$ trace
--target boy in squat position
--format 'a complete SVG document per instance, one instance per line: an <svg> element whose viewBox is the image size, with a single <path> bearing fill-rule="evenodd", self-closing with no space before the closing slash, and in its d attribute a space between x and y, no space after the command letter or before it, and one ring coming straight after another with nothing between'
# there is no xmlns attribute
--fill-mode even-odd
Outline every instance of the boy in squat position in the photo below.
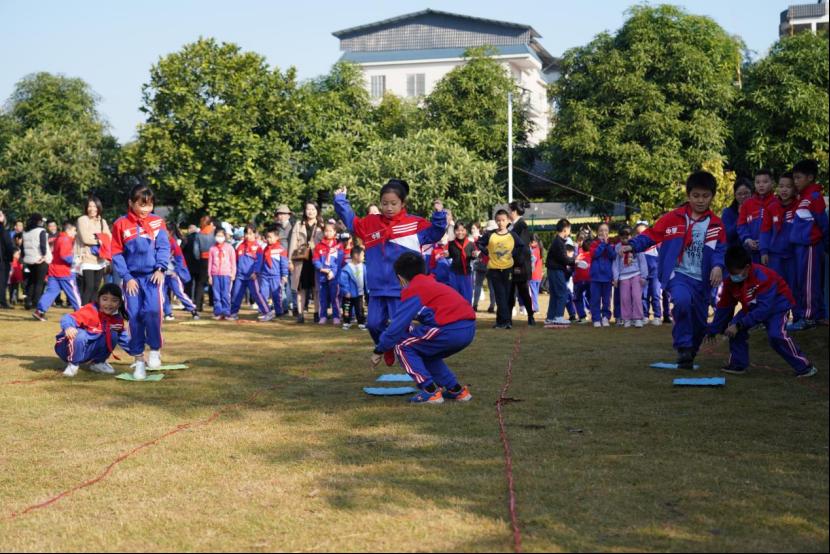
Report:
<svg viewBox="0 0 830 554"><path fill-rule="evenodd" d="M472 396L466 386L460 385L455 375L447 366L443 359L463 350L472 343L475 335L475 314L470 303L450 287L437 282L433 276L427 275L423 258L417 252L405 252L395 261L394 270L401 284L401 303L388 327L381 335L371 359L372 366L377 367L386 352L393 348L403 368L414 379L421 391L409 400L413 403L441 404L445 398L463 402L471 400ZM421 325L410 325L416 319Z"/></svg>

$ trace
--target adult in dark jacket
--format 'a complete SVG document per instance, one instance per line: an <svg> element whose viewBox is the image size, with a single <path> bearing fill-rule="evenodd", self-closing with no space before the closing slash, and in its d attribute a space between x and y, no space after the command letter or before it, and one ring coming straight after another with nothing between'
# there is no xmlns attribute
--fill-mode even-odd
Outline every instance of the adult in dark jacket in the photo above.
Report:
<svg viewBox="0 0 830 554"><path fill-rule="evenodd" d="M7 302L6 295L6 291L11 265L13 260L14 246L10 236L6 229L6 215L0 210L0 309L9 309L10 307Z"/></svg>
<svg viewBox="0 0 830 554"><path fill-rule="evenodd" d="M738 232L737 226L740 206L754 194L754 184L750 179L743 177L737 179L733 187L734 201L722 211L721 217L726 233L727 242L728 246L742 245Z"/></svg>
<svg viewBox="0 0 830 554"><path fill-rule="evenodd" d="M557 233L548 251L546 262L548 274L550 293L550 301L545 324L562 325L569 325L569 321L562 316L568 300L568 287L569 273L573 268L575 259L567 254L566 247L571 227L570 222L566 219L562 219L557 222L556 229Z"/></svg>
<svg viewBox="0 0 830 554"><path fill-rule="evenodd" d="M513 278L511 282L510 303L511 312L515 304L517 294L522 302L523 306L527 307L529 325L533 325L534 321L530 291L528 282L532 273L532 264L530 247L531 234L526 222L522 217L525 211L523 206L515 201L510 203L510 218L511 222L509 229L520 238L522 246L514 262Z"/></svg>

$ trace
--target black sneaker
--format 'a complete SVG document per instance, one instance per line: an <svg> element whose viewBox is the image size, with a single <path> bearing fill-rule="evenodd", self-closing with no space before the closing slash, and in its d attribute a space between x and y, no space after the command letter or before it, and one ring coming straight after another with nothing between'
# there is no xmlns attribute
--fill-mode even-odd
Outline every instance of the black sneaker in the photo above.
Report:
<svg viewBox="0 0 830 554"><path fill-rule="evenodd" d="M512 323L509 323L505 325L505 329L509 329L508 330L512 329Z"/></svg>
<svg viewBox="0 0 830 554"><path fill-rule="evenodd" d="M667 315L663 317L663 323L668 324L674 323L671 317Z"/></svg>
<svg viewBox="0 0 830 554"><path fill-rule="evenodd" d="M300 324L304 324L305 323L304 314L300 313L298 316L297 314L296 323Z"/></svg>
<svg viewBox="0 0 830 554"><path fill-rule="evenodd" d="M745 375L748 371L748 367L741 367L729 364L721 369L722 371L728 373L736 375Z"/></svg>
<svg viewBox="0 0 830 554"><path fill-rule="evenodd" d="M677 363L678 369L690 370L694 370L694 360L695 358L693 349L680 349L678 353Z"/></svg>
<svg viewBox="0 0 830 554"><path fill-rule="evenodd" d="M197 311L195 310L191 312L192 319L196 321L200 320L200 317Z"/></svg>
<svg viewBox="0 0 830 554"><path fill-rule="evenodd" d="M811 377L817 374L818 372L817 368L813 365L800 372L799 372L794 375L798 378L804 378Z"/></svg>
<svg viewBox="0 0 830 554"><path fill-rule="evenodd" d="M535 320L533 315L531 314L529 315L528 316L528 326L535 326Z"/></svg>
<svg viewBox="0 0 830 554"><path fill-rule="evenodd" d="M495 313L495 308L492 306L491 306L487 309L487 313Z"/></svg>
<svg viewBox="0 0 830 554"><path fill-rule="evenodd" d="M506 326L502 324L495 324L491 327L494 329L506 329Z"/></svg>
<svg viewBox="0 0 830 554"><path fill-rule="evenodd" d="M314 323L319 323L320 319L320 317L319 313L315 312L313 315L313 319Z"/></svg>

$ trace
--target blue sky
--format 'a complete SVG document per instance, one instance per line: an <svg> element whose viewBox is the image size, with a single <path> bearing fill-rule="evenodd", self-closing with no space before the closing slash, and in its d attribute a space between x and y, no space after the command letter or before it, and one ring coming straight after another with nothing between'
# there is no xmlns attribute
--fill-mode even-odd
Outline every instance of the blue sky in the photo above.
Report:
<svg viewBox="0 0 830 554"><path fill-rule="evenodd" d="M556 57L567 49L587 43L598 32L618 29L631 2L608 0L525 0L517 3L491 0L403 0L389 3L376 0L327 1L201 0L148 0L137 2L115 0L77 1L0 0L0 101L5 102L19 79L32 72L47 71L85 79L101 98L100 111L111 126L111 131L122 143L134 137L136 125L143 120L139 110L141 85L147 81L151 65L163 56L202 36L238 44L265 56L270 65L284 68L294 64L303 80L326 72L340 55L338 41L330 34L334 31L427 8L532 25L542 36L541 43ZM688 0L675 2L693 13L711 16L730 33L740 35L751 49L763 55L776 39L780 11L786 9L787 1L761 0Z"/></svg>

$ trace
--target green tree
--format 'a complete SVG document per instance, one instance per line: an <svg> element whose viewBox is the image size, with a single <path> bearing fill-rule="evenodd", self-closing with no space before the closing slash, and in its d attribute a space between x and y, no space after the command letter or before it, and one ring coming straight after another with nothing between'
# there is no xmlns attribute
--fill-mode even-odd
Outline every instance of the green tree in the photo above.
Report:
<svg viewBox="0 0 830 554"><path fill-rule="evenodd" d="M828 94L830 63L828 56L828 33L802 33L782 39L773 46L768 56L749 67L746 72L743 93L734 121L734 140L732 147L736 170L748 173L762 167L785 170L804 157L814 157L820 161L822 178L825 183L828 173L828 134L830 130L830 102Z"/></svg>
<svg viewBox="0 0 830 554"><path fill-rule="evenodd" d="M207 212L214 215L247 220L272 213L277 204L284 202L297 206L303 187L299 174L301 166L285 136L294 134L298 124L294 116L294 96L297 86L293 69L283 73L276 69L271 71L261 55L242 51L237 45L226 43L218 44L214 39L201 39L161 59L151 70L149 83L144 85L142 111L147 114L147 122L140 127L138 144L130 153L128 160L132 170L142 174L159 190L160 202L172 204L185 213Z"/></svg>
<svg viewBox="0 0 830 554"><path fill-rule="evenodd" d="M349 195L358 213L364 212L368 204L377 203L380 188L390 177L408 180L412 191L407 203L412 213L431 214L433 200L440 197L459 220L477 220L488 212L499 199L500 187L495 182L496 162L483 161L455 141L454 135L435 129L428 129L411 133L405 137L396 137L388 140L378 139L372 142L353 159L334 169L322 171L317 178L319 188L332 191L341 186L349 186Z"/></svg>
<svg viewBox="0 0 830 554"><path fill-rule="evenodd" d="M540 148L543 158L550 162L556 179L596 196L624 201L650 217L678 203L684 196L682 184L690 171L701 167L722 164L729 132L729 116L739 93L737 82L741 60L742 44L707 17L691 15L677 7L663 5L658 7L640 6L631 9L629 18L616 34L601 33L588 45L567 51L563 59L562 78L549 89L558 107L551 136ZM605 205L596 205L598 211L605 209Z"/></svg>
<svg viewBox="0 0 830 554"><path fill-rule="evenodd" d="M521 147L526 144L528 134L532 129L519 89L505 68L492 57L493 48L479 47L470 49L465 53L466 63L452 70L439 81L432 92L424 101L425 114L429 125L456 134L458 141L468 150L475 153L484 160L496 161L500 166L506 164L507 106L508 92L513 92L513 116L514 146Z"/></svg>
<svg viewBox="0 0 830 554"><path fill-rule="evenodd" d="M107 184L108 175L102 170L102 160L106 155L118 156L118 143L105 132L105 126L96 109L98 99L87 84L80 79L38 72L19 81L8 101L5 113L0 114L0 203L20 216L37 211L59 219L80 215L84 196L89 192L98 191Z"/></svg>
<svg viewBox="0 0 830 554"><path fill-rule="evenodd" d="M389 139L397 137L404 137L411 132L418 130L424 127L426 123L422 109L416 104L391 93L386 93L382 100L372 112L372 119L375 125L377 134L380 138Z"/></svg>

